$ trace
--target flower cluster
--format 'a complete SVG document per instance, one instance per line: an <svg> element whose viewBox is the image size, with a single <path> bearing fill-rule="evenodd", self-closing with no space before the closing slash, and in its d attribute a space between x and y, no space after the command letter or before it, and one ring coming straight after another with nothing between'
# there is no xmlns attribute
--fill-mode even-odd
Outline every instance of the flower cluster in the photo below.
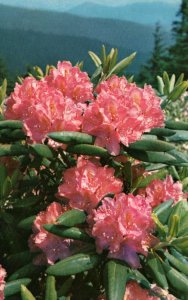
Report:
<svg viewBox="0 0 188 300"><path fill-rule="evenodd" d="M5 282L4 280L6 276L6 272L4 268L0 265L0 300L4 300L4 294Z"/></svg>
<svg viewBox="0 0 188 300"><path fill-rule="evenodd" d="M174 183L172 178L171 176L167 176L165 180L161 180L157 179L152 181L147 187L143 189L139 189L138 193L146 197L152 207L155 207L164 202L168 200L173 199L175 203L176 202L183 198L184 194L182 190L182 185L179 181Z"/></svg>
<svg viewBox="0 0 188 300"><path fill-rule="evenodd" d="M39 81L32 77L28 77L23 81L22 85L16 84L15 90L7 100L6 104L5 117L7 119L19 120L23 121L25 131L31 142L44 142L47 133L55 131L80 131L82 123L82 116L85 105L81 103L92 97L92 86L86 74L80 71L78 67L72 67L71 64L65 62L62 64L58 64L58 70L55 69L51 71L50 75L45 79ZM64 91L63 87L64 83L66 86L66 91ZM58 83L61 87L57 88ZM63 82L66 78L66 84ZM75 75L72 77L72 72ZM59 73L56 74L55 70Z"/></svg>
<svg viewBox="0 0 188 300"><path fill-rule="evenodd" d="M131 194L128 195L121 193L122 194L116 195L114 199L108 197L104 198L100 207L93 212L94 216L94 224L92 228L92 234L95 238L98 252L101 253L105 249L109 249L109 256L111 257L120 259L128 262L132 267L137 268L140 266L139 259L137 253L147 254L148 248L152 244L153 240L151 233L153 232L155 227L151 215L151 207L145 199L144 197L139 196L135 196Z"/></svg>
<svg viewBox="0 0 188 300"><path fill-rule="evenodd" d="M163 113L160 107L160 99L155 94L151 86L145 85L144 89L137 87L136 84L128 83L124 77L120 78L113 76L112 78L100 84L97 89L98 95L96 101L91 104L84 114L83 125L83 132L91 134L97 137L95 143L98 146L106 147L112 155L118 155L120 151L120 142L126 146L133 142L140 139L142 134L155 127L159 127L163 125L164 118Z"/></svg>
<svg viewBox="0 0 188 300"><path fill-rule="evenodd" d="M69 169L64 172L64 182L59 187L58 196L65 197L69 199L69 205L73 208L84 210L88 212L95 208L105 195L112 193L116 194L122 192L122 181L114 177L114 169L107 167L102 167L97 159L85 159L84 157L80 157L77 162L77 166Z"/></svg>
<svg viewBox="0 0 188 300"><path fill-rule="evenodd" d="M38 81L32 77L27 77L21 85L17 83L14 91L6 102L5 119L22 120L24 125L25 131L31 142L44 142L47 133L55 131L81 131L96 136L95 144L99 146L106 147L112 155L118 155L120 151L120 142L126 146L133 142L140 139L142 134L157 126L163 126L164 117L160 105L160 99L156 96L154 91L151 86L146 85L143 89L138 87L135 83L128 83L125 77L118 78L116 75L100 84L94 92L93 87L86 72L82 72L78 67L73 67L70 62L58 62L57 68L52 68L49 75ZM94 93L98 93L95 100Z"/></svg>
<svg viewBox="0 0 188 300"><path fill-rule="evenodd" d="M48 77L47 75L45 79L47 81L49 86L54 88L61 92L63 96L71 99L76 103L83 103L87 101L92 101L93 99L93 92L92 94L93 87L88 76L86 72L82 72L78 67L72 67L71 63L67 61L63 61L65 62L59 62L57 65L57 70L56 68L52 68Z"/></svg>
<svg viewBox="0 0 188 300"><path fill-rule="evenodd" d="M40 249L44 254L39 254L34 260L34 264L53 264L56 260L65 258L71 255L70 247L71 241L70 239L64 239L46 231L43 227L43 225L48 224L54 224L59 216L65 212L68 208L56 202L52 202L47 208L46 211L43 211L38 214L33 224L33 233L29 240L29 247L32 252L38 252Z"/></svg>

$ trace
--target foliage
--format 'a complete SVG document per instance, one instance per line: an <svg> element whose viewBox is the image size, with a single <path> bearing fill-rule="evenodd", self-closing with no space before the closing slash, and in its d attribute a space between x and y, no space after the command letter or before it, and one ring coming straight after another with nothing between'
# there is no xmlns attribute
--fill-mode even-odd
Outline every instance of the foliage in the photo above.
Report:
<svg viewBox="0 0 188 300"><path fill-rule="evenodd" d="M156 79L157 75L161 75L163 72L165 68L165 61L166 51L164 44L164 40L161 27L159 23L157 23L155 28L154 37L154 44L153 51L150 58L146 64L142 66L140 72L139 71L138 81L142 83L147 82L149 82L151 85L156 86Z"/></svg>
<svg viewBox="0 0 188 300"><path fill-rule="evenodd" d="M182 73L184 73L186 79L188 76L188 72L187 65L186 63L188 58L187 53L188 30L188 4L187 0L182 0L181 6L179 11L178 14L178 20L174 22L173 31L175 42L169 49L169 54L167 60L167 65L168 63L167 69L170 73L174 71L175 69L178 76Z"/></svg>

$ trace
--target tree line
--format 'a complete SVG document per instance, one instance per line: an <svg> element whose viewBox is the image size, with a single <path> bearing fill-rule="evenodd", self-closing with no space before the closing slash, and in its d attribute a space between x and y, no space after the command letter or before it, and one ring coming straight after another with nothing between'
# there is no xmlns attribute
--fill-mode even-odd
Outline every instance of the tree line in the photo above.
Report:
<svg viewBox="0 0 188 300"><path fill-rule="evenodd" d="M156 75L162 75L163 72L166 71L170 74L174 73L178 76L182 73L184 73L185 79L188 79L188 0L182 0L179 10L177 14L177 20L174 21L172 25L172 34L173 42L170 47L165 47L165 42L163 36L162 29L159 23L156 24L154 35L154 46L153 51L150 58L146 64L142 67L138 76L138 81L141 83L148 82L155 86L156 84Z"/></svg>

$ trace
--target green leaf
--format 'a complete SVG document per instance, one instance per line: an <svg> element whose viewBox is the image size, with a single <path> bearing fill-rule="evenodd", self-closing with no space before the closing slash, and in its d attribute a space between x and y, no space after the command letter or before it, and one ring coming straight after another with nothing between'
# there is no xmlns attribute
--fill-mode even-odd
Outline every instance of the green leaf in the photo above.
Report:
<svg viewBox="0 0 188 300"><path fill-rule="evenodd" d="M188 261L184 255L183 255L179 252L173 247L171 247L170 250L171 254L179 260L184 264L188 265Z"/></svg>
<svg viewBox="0 0 188 300"><path fill-rule="evenodd" d="M83 144L79 144L81 145L68 146L66 150L67 152L72 153L86 155L102 157L108 157L109 155L107 150L101 147L91 145Z"/></svg>
<svg viewBox="0 0 188 300"><path fill-rule="evenodd" d="M110 58L110 63L109 70L111 70L116 65L118 54L118 50L119 49L115 48L116 49L112 48L110 54L109 53L111 60Z"/></svg>
<svg viewBox="0 0 188 300"><path fill-rule="evenodd" d="M11 131L12 133L12 130L8 128L3 128L5 129L1 129L0 132L1 139L2 139L6 140L7 138L8 136L9 138Z"/></svg>
<svg viewBox="0 0 188 300"><path fill-rule="evenodd" d="M177 130L188 130L188 123L180 121L168 120L165 122L165 126L170 129Z"/></svg>
<svg viewBox="0 0 188 300"><path fill-rule="evenodd" d="M181 82L182 84L182 82L184 78L184 73L181 73L176 82L175 86L178 86Z"/></svg>
<svg viewBox="0 0 188 300"><path fill-rule="evenodd" d="M47 274L57 276L65 276L72 275L86 271L92 269L97 266L100 262L101 259L99 255L93 254L84 254L80 253L64 259L57 263L51 266L47 269Z"/></svg>
<svg viewBox="0 0 188 300"><path fill-rule="evenodd" d="M129 145L130 150L131 149L147 151L165 152L169 151L174 149L174 146L166 142L161 141L157 140L149 139L143 139Z"/></svg>
<svg viewBox="0 0 188 300"><path fill-rule="evenodd" d="M175 142L173 143L180 142L184 142L188 141L188 131L182 130L176 130L174 135L172 136L167 137L166 141L167 140L169 142Z"/></svg>
<svg viewBox="0 0 188 300"><path fill-rule="evenodd" d="M176 158L169 154L165 152L144 151L136 150L131 149L127 148L127 152L133 157L144 162L157 163L164 163L170 165L176 164Z"/></svg>
<svg viewBox="0 0 188 300"><path fill-rule="evenodd" d="M129 269L128 274L128 281L131 280L137 281L137 282L143 286L148 289L150 289L150 285L151 286L149 281L147 279L142 273L135 269Z"/></svg>
<svg viewBox="0 0 188 300"><path fill-rule="evenodd" d="M164 83L162 77L158 76L157 75L158 87L159 92L162 96L164 93Z"/></svg>
<svg viewBox="0 0 188 300"><path fill-rule="evenodd" d="M61 142L67 144L93 144L94 140L94 139L92 136L85 133L76 132L68 131L65 131L61 132L53 132L48 134L48 138L49 137L54 140L58 142Z"/></svg>
<svg viewBox="0 0 188 300"><path fill-rule="evenodd" d="M164 224L166 223L172 211L172 205L174 201L172 200L174 199L170 199L170 200L164 202L155 208L154 209L153 211L158 218L161 223Z"/></svg>
<svg viewBox="0 0 188 300"><path fill-rule="evenodd" d="M169 92L173 92L172 91L174 88L176 77L174 73L171 77L169 87Z"/></svg>
<svg viewBox="0 0 188 300"><path fill-rule="evenodd" d="M151 134L161 137L166 137L174 135L176 132L177 131L166 128L154 128L150 131L150 135Z"/></svg>
<svg viewBox="0 0 188 300"><path fill-rule="evenodd" d="M163 225L153 211L152 216L152 217L156 225L157 229L157 230L163 238L166 237L167 231L168 231L168 227L165 225Z"/></svg>
<svg viewBox="0 0 188 300"><path fill-rule="evenodd" d="M146 266L147 265L149 269L151 274L152 274L152 277L157 284L161 287L165 289L168 289L168 283L167 281L165 272L161 263L159 259L155 257L151 254L148 255Z"/></svg>
<svg viewBox="0 0 188 300"><path fill-rule="evenodd" d="M177 215L175 214L174 213L170 219L169 226L169 231L168 235L170 239L177 236L179 227L180 217Z"/></svg>
<svg viewBox="0 0 188 300"><path fill-rule="evenodd" d="M107 300L123 300L125 292L126 284L128 276L128 270L125 264L124 264L120 261L113 260L109 260L106 264L104 273L105 279L104 277L105 285L105 291L107 296Z"/></svg>
<svg viewBox="0 0 188 300"><path fill-rule="evenodd" d="M171 241L171 245L175 247L176 249L182 253L186 254L187 256L188 252L188 234L187 236L179 237L180 238L175 238L175 239Z"/></svg>
<svg viewBox="0 0 188 300"><path fill-rule="evenodd" d="M43 157L51 159L53 158L53 154L49 147L47 145L41 144L34 144L30 146L34 151L36 153L40 156Z"/></svg>
<svg viewBox="0 0 188 300"><path fill-rule="evenodd" d="M40 269L40 267L36 266L31 263L30 263L26 265L25 265L14 272L8 279L8 281L11 281L16 280L20 278L31 277L36 271Z"/></svg>
<svg viewBox="0 0 188 300"><path fill-rule="evenodd" d="M178 235L179 237L182 236L188 235L188 213L187 213L182 217L181 217L179 225Z"/></svg>
<svg viewBox="0 0 188 300"><path fill-rule="evenodd" d="M69 227L71 227L75 225L84 223L86 220L86 215L84 211L81 211L76 209L72 209L72 210L67 211L62 214L57 220L58 224Z"/></svg>
<svg viewBox="0 0 188 300"><path fill-rule="evenodd" d="M103 53L101 53L103 65L105 64L107 56L106 53L106 49L104 45L102 45L102 51L101 52Z"/></svg>
<svg viewBox="0 0 188 300"><path fill-rule="evenodd" d="M127 79L128 83L133 83L134 77L134 75L131 76Z"/></svg>
<svg viewBox="0 0 188 300"><path fill-rule="evenodd" d="M180 220L185 216L188 216L188 206L187 202L183 201L180 201L176 203L173 207L173 209L169 218L168 224L169 226L170 227L173 221L173 216L176 215L178 216Z"/></svg>
<svg viewBox="0 0 188 300"><path fill-rule="evenodd" d="M46 284L45 299L46 300L57 300L57 294L55 284L55 277L53 276L48 276L47 279Z"/></svg>
<svg viewBox="0 0 188 300"><path fill-rule="evenodd" d="M0 105L1 105L6 96L7 86L7 81L8 80L4 79L2 84L0 88Z"/></svg>
<svg viewBox="0 0 188 300"><path fill-rule="evenodd" d="M164 89L164 93L165 95L170 93L169 92L170 88L169 89L170 85L170 81L168 73L165 71L163 73Z"/></svg>
<svg viewBox="0 0 188 300"><path fill-rule="evenodd" d="M164 164L157 163L159 164L156 163L154 164L149 163L151 164L143 163L143 165L146 171L151 172L149 171L154 171L159 170L165 167L167 166Z"/></svg>
<svg viewBox="0 0 188 300"><path fill-rule="evenodd" d="M24 146L22 145L12 144L14 145L4 144L0 144L0 157L5 156L16 156L23 155L28 153L28 149Z"/></svg>
<svg viewBox="0 0 188 300"><path fill-rule="evenodd" d="M18 140L22 140L26 138L26 136L24 132L22 130L18 129L14 129L14 131L13 129L7 137L9 140L15 140L13 141ZM1 135L1 130L0 133Z"/></svg>
<svg viewBox="0 0 188 300"><path fill-rule="evenodd" d="M127 68L129 64L131 64L135 57L136 56L136 52L133 53L129 56L120 61L116 66L115 65L113 69L112 67L112 69L109 73L106 79L108 78L113 74L118 74L122 72L125 68Z"/></svg>
<svg viewBox="0 0 188 300"><path fill-rule="evenodd" d="M181 292L184 292L188 293L188 278L169 265L163 262L162 263L163 267L167 278L169 282L175 290L177 290Z"/></svg>
<svg viewBox="0 0 188 300"><path fill-rule="evenodd" d="M173 178L173 179L178 180L180 180L180 177L177 171L175 166L171 166L169 169L170 176L171 174Z"/></svg>
<svg viewBox="0 0 188 300"><path fill-rule="evenodd" d="M103 74L108 74L110 65L110 57L111 56L107 55L105 63L103 65ZM108 77L106 76L105 78L105 75L103 79L106 79Z"/></svg>
<svg viewBox="0 0 188 300"><path fill-rule="evenodd" d="M103 70L102 66L98 66L100 67L97 67L95 71L91 77L91 82L95 84L97 84L101 77L102 72Z"/></svg>
<svg viewBox="0 0 188 300"><path fill-rule="evenodd" d="M183 82L177 85L170 94L169 93L168 99L172 101L175 101L187 90L188 86L188 81L183 81Z"/></svg>
<svg viewBox="0 0 188 300"><path fill-rule="evenodd" d="M33 216L31 216L26 218L19 222L17 226L18 226L18 228L26 230L31 230L32 226L33 223L36 217L35 215Z"/></svg>
<svg viewBox="0 0 188 300"><path fill-rule="evenodd" d="M185 163L187 167L188 161L188 156L182 152L178 151L175 149L173 150L171 150L167 153L169 154L175 158L176 160L177 161L173 164L179 166L180 164L184 165Z"/></svg>
<svg viewBox="0 0 188 300"><path fill-rule="evenodd" d="M85 233L85 231L79 228L75 227L68 228L66 227L61 226L61 225L60 225L47 224L43 225L44 229L54 234L64 238L68 238L72 239L79 240L86 242L92 242L93 240L89 235Z"/></svg>
<svg viewBox="0 0 188 300"><path fill-rule="evenodd" d="M36 299L28 289L23 285L21 285L21 294L22 300L36 300Z"/></svg>
<svg viewBox="0 0 188 300"><path fill-rule="evenodd" d="M96 66L97 67L101 65L102 63L101 59L94 53L95 52L90 51L88 53L91 58Z"/></svg>
<svg viewBox="0 0 188 300"><path fill-rule="evenodd" d="M188 276L188 264L186 264L182 262L178 259L172 255L167 251L165 251L164 254L165 256L172 265L178 270L184 274Z"/></svg>
<svg viewBox="0 0 188 300"><path fill-rule="evenodd" d="M21 121L13 120L2 120L4 121L0 121L0 129L8 128L11 129L22 129L23 125Z"/></svg>
<svg viewBox="0 0 188 300"><path fill-rule="evenodd" d="M26 286L32 281L28 278L24 278L16 280L6 283L4 291L5 297L11 296L19 292L20 292L21 288L21 285L25 285Z"/></svg>

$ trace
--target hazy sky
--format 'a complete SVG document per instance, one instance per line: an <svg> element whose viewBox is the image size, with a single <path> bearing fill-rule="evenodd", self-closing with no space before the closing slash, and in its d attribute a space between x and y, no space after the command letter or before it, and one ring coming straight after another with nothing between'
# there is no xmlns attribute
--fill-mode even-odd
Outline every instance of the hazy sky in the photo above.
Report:
<svg viewBox="0 0 188 300"><path fill-rule="evenodd" d="M40 0L0 0L0 3L5 4L30 7L32 6L34 7L38 7L41 5L45 7L56 6L58 5L62 7L67 7L67 8L75 6L85 2L94 2L100 4L113 5L117 6L118 5L123 5L129 3L140 2L138 3L145 2L151 2L155 1L156 2L158 0L44 0L46 1ZM181 1L182 0L160 0L160 1L168 3L176 4L178 5Z"/></svg>

